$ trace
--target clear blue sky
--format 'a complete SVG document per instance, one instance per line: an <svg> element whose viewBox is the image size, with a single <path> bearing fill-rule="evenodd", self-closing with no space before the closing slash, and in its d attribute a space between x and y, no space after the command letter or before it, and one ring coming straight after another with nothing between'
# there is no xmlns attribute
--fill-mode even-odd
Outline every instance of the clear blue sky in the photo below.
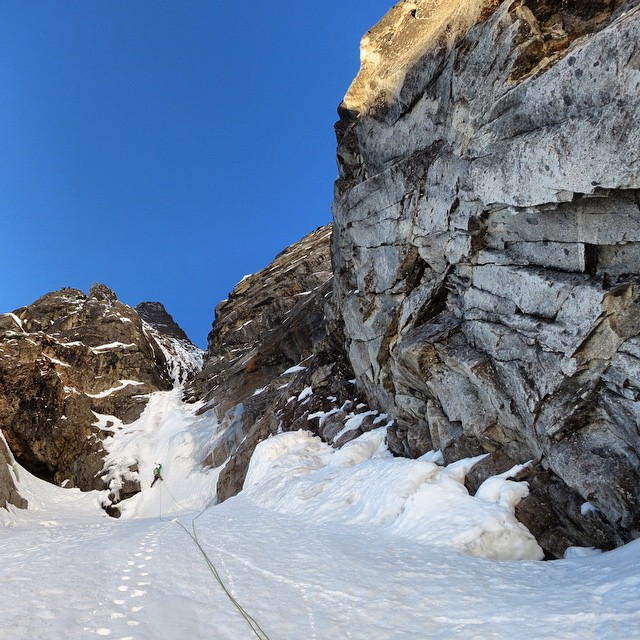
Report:
<svg viewBox="0 0 640 640"><path fill-rule="evenodd" d="M86 291L94 281L109 285L126 304L159 299L196 344L205 345L215 306L244 275L265 267L277 253L329 219L332 184L336 174L334 125L337 106L358 69L359 39L393 4L392 0L325 0L321 2L196 0L0 0L0 219L3 228L0 255L0 313L31 303L45 293L68 285Z"/></svg>

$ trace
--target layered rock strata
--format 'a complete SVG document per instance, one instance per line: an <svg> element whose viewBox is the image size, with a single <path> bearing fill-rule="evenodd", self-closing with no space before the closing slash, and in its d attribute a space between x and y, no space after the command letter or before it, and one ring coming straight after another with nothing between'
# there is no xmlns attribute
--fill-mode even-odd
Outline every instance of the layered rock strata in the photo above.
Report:
<svg viewBox="0 0 640 640"><path fill-rule="evenodd" d="M251 454L260 441L279 431L308 429L337 446L376 426L384 426L386 418L360 401L354 386L353 373L345 357L341 321L331 312L332 279L329 249L330 225L316 230L278 255L271 264L259 272L243 279L216 309L216 317L209 338L204 368L187 388L187 398L204 401L201 411L214 410L221 424L221 431L206 464L222 467L218 484L218 499L222 501L241 490Z"/></svg>
<svg viewBox="0 0 640 640"><path fill-rule="evenodd" d="M103 285L94 285L87 295L77 289L65 289L45 295L32 304L0 317L0 427L15 458L26 469L45 480L84 490L105 489L102 474L104 452L102 440L115 429L138 418L151 392L173 388L172 372L175 366L162 347L162 337L132 309L118 301L114 293Z"/></svg>
<svg viewBox="0 0 640 640"><path fill-rule="evenodd" d="M416 0L401 2L363 38L361 71L343 101L337 126L339 175L333 204L335 299L344 327L347 349L360 389L370 403L396 418L388 439L397 454L416 456L433 447L442 449L447 462L472 453L491 453L483 472L503 471L517 462L533 461L524 475L532 486L531 497L521 505L520 515L549 553L557 556L569 544L613 546L640 536L640 316L638 308L640 263L640 107L640 9L638 2L513 0L472 3Z"/></svg>

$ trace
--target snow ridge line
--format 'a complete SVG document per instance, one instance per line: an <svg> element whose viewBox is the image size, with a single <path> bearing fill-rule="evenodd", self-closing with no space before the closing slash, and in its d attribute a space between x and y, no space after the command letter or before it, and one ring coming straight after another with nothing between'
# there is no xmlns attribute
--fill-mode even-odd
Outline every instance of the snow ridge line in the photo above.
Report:
<svg viewBox="0 0 640 640"><path fill-rule="evenodd" d="M211 505L207 505L191 521L192 532L182 523L176 518L171 520L183 529L192 540L202 555L208 567L225 594L247 622L256 637L260 640L271 640L267 634L258 623L244 608L236 599L225 584L217 569L202 546L198 538L196 529L195 522ZM177 505L184 509L186 509L173 495L164 482L161 482L161 489L164 488ZM167 520L162 517L162 508L160 502L160 513L159 518L162 522ZM195 510L187 509L190 512Z"/></svg>

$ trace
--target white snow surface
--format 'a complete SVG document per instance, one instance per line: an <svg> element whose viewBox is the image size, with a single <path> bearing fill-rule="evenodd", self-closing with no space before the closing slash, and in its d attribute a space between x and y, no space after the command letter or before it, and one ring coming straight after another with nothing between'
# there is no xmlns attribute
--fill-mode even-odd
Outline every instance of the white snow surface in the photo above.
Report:
<svg viewBox="0 0 640 640"><path fill-rule="evenodd" d="M212 411L196 416L199 405L182 405L179 390L153 394L140 419L129 426L113 422L114 435L105 443L108 450L107 472L113 480L124 470L141 479L142 491L124 503L122 519L108 518L100 507L105 492L83 493L46 484L15 466L20 493L29 500L29 510L0 510L0 637L18 640L110 638L137 640L270 638L304 640L363 639L516 639L634 638L640 629L640 541L600 555L574 553L562 561L497 560L492 557L539 557L529 533L512 518L513 508L527 487L499 476L486 482L472 498L461 483L476 458L441 467L436 453L414 460L393 458L385 448L383 428L372 431L336 451L307 432L282 433L262 443L254 454L242 493L214 506L218 470L204 468L201 462L219 434ZM215 568L229 593L259 624L265 635L257 636L216 580L210 566ZM150 488L154 465L163 462L163 481ZM194 528L205 557L180 524Z"/></svg>
<svg viewBox="0 0 640 640"><path fill-rule="evenodd" d="M137 349L137 344L133 343L111 342L106 344L100 345L94 347L90 347L92 352L97 353L104 351L118 349Z"/></svg>
<svg viewBox="0 0 640 640"><path fill-rule="evenodd" d="M87 393L85 395L92 398L102 398L112 394L128 386L140 386L144 384L143 382L132 380L122 380L122 379L118 381L119 385L95 394L91 394Z"/></svg>

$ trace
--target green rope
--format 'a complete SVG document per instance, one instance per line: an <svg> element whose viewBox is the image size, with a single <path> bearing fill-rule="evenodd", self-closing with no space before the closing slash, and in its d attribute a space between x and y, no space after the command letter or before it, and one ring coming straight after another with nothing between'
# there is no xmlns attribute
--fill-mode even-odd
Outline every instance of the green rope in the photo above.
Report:
<svg viewBox="0 0 640 640"><path fill-rule="evenodd" d="M196 530L195 521L209 508L210 503L193 518L191 522L192 532L176 519L172 520L183 529L192 540L202 555L209 569L223 591L229 599L246 621L255 635L260 640L270 640L269 637L256 620L245 610L228 589L218 571L199 541ZM162 484L176 504L184 510L195 512L195 510L184 507L175 497L163 481ZM160 510L160 520L164 520L162 516L162 510ZM160 492L160 509L161 507L161 498L162 492Z"/></svg>

